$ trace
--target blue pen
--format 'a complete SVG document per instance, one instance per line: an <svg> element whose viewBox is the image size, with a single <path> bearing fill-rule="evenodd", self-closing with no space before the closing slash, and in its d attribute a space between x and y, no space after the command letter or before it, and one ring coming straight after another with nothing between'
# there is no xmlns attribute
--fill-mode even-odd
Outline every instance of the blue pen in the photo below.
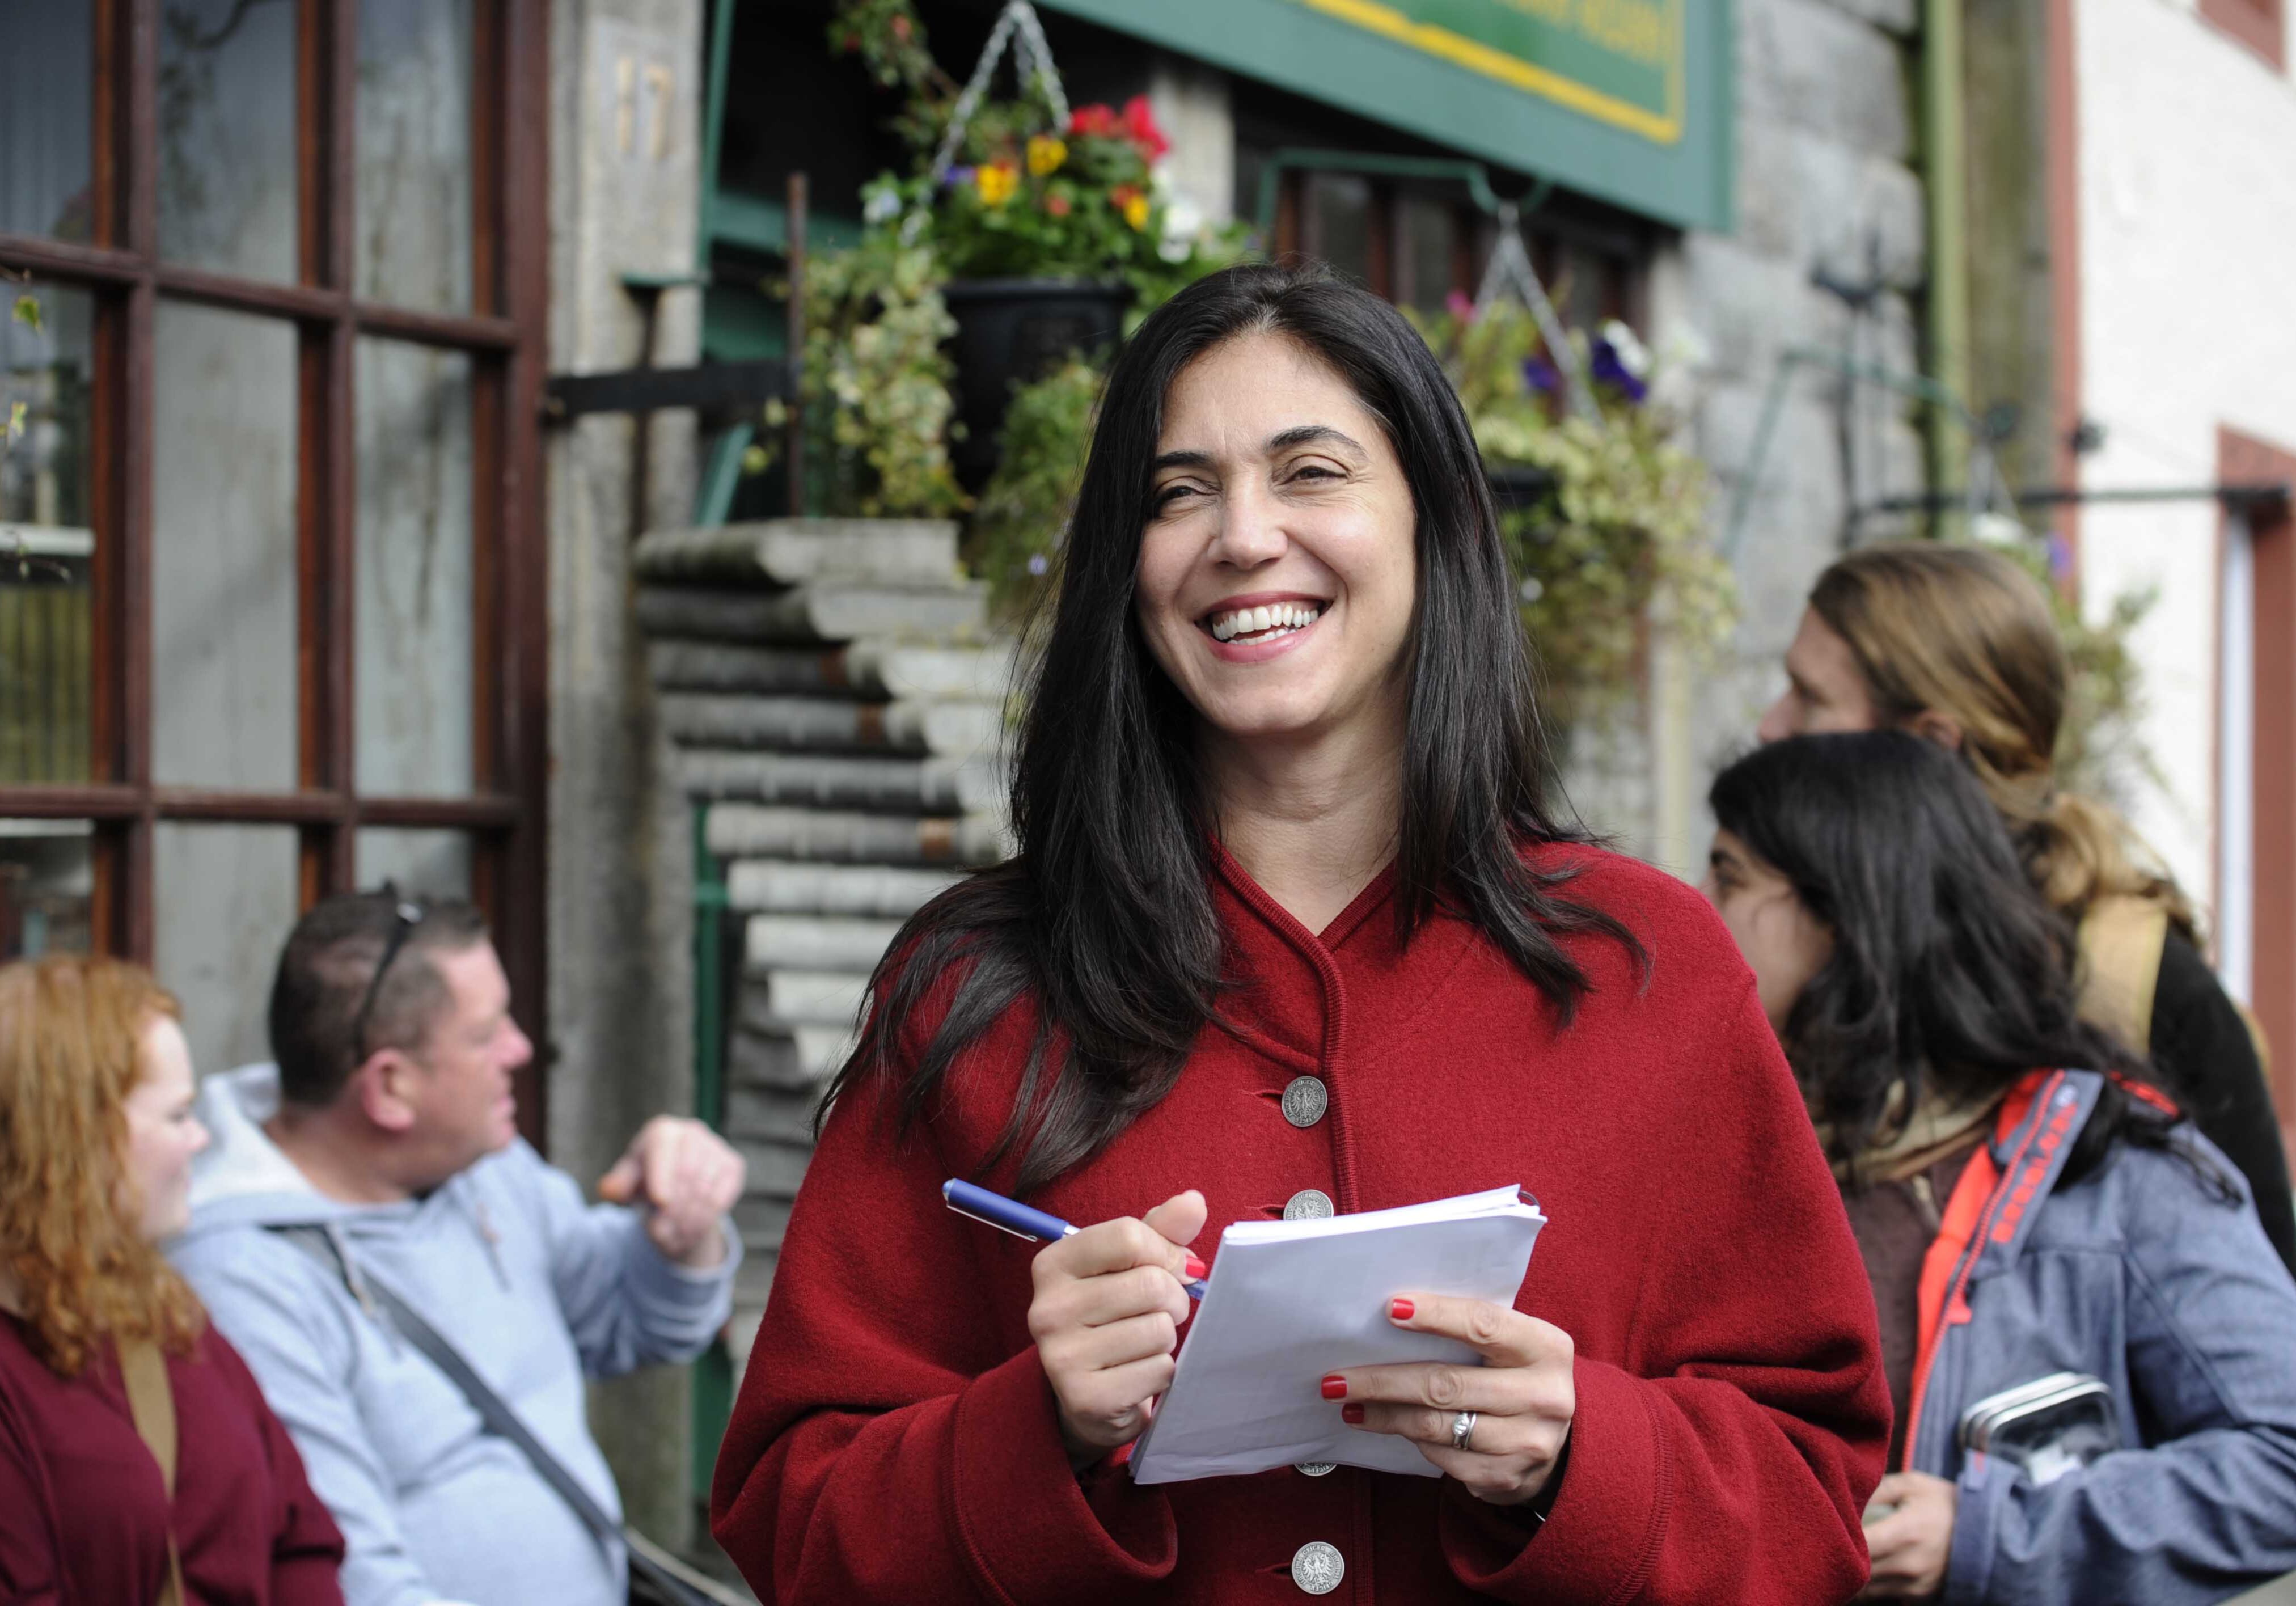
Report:
<svg viewBox="0 0 2296 1606"><path fill-rule="evenodd" d="M952 1178L943 1184L944 1200L952 1210L1031 1241L1045 1242L1075 1234L1079 1229L1066 1221L972 1184ZM1193 1299L1201 1299L1207 1288L1203 1280L1184 1281L1183 1286Z"/></svg>

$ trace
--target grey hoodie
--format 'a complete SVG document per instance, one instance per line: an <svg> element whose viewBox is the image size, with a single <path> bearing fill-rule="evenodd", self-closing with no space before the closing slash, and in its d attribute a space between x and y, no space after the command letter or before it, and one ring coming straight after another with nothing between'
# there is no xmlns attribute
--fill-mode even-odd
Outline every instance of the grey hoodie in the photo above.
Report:
<svg viewBox="0 0 2296 1606"><path fill-rule="evenodd" d="M586 1426L584 1380L697 1356L726 1319L740 1240L727 1226L728 1259L708 1273L688 1272L657 1253L632 1210L585 1205L574 1183L521 1142L477 1163L422 1200L384 1206L347 1206L322 1197L261 1129L278 1105L276 1069L265 1063L207 1078L198 1111L216 1140L194 1169L192 1224L168 1251L244 1357L304 1456L313 1487L332 1509L349 1545L341 1580L348 1606L418 1606L443 1599L484 1606L620 1606L626 1588L622 1550L603 1547L512 1445L490 1435L447 1376L364 1309L337 1274L269 1227L312 1225L324 1227L352 1262L408 1301L455 1347L611 1513L620 1510L612 1478Z"/></svg>

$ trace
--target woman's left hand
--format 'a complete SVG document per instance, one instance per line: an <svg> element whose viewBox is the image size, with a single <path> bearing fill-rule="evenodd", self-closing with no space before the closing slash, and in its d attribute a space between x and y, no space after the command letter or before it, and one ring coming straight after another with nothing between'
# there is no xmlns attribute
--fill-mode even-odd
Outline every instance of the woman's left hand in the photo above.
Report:
<svg viewBox="0 0 2296 1606"><path fill-rule="evenodd" d="M1942 1589L1948 1570L1957 1511L1957 1486L1951 1481L1923 1473L1906 1471L1885 1476L1873 1497L1874 1503L1896 1509L1865 1530L1872 1563L1871 1583L1860 1600L1929 1598Z"/></svg>
<svg viewBox="0 0 2296 1606"><path fill-rule="evenodd" d="M1575 1411L1574 1344L1569 1333L1550 1323L1493 1302L1435 1296L1414 1296L1393 1301L1389 1317L1398 1327L1455 1338L1478 1350L1487 1364L1406 1363L1348 1369L1324 1379L1325 1397L1346 1399L1342 1419L1363 1430L1392 1434L1412 1440L1428 1462L1461 1482L1472 1495L1495 1505L1515 1505L1533 1500L1546 1488L1568 1439ZM1455 1423L1465 1411L1477 1413L1464 1448L1454 1448Z"/></svg>

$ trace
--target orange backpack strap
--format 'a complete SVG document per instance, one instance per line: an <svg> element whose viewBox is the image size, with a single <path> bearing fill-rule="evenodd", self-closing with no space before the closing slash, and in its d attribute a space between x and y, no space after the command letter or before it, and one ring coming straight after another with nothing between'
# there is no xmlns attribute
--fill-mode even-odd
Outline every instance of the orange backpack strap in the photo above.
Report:
<svg viewBox="0 0 2296 1606"><path fill-rule="evenodd" d="M172 1527L172 1504L177 1465L177 1422L164 1357L155 1342L144 1339L116 1344L117 1352L134 1424L159 1467L170 1507L168 1533L168 1574L157 1606L184 1606L184 1594L179 1553Z"/></svg>
<svg viewBox="0 0 2296 1606"><path fill-rule="evenodd" d="M1913 1467L1929 1378L1945 1331L1972 1319L1966 1291L1988 1243L2012 1245L2034 1201L2060 1169L2062 1151L2084 1115L2079 1094L2063 1094L2069 1074L2059 1069L2028 1072L2004 1100L1995 1121L1992 1141L1972 1154L1948 1203L1939 1233L1925 1253L1918 1291L1917 1349L1901 1470Z"/></svg>

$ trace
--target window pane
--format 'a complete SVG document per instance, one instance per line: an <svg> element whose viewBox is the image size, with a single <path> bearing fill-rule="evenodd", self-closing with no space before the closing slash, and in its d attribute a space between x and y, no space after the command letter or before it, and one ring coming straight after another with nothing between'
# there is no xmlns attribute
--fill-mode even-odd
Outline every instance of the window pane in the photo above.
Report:
<svg viewBox="0 0 2296 1606"><path fill-rule="evenodd" d="M359 212L356 294L428 310L463 311L472 306L472 50L473 33L470 0L397 0L359 6L357 203Z"/></svg>
<svg viewBox="0 0 2296 1606"><path fill-rule="evenodd" d="M161 823L156 828L154 843L155 968L160 981L176 994L184 1007L185 1029L199 1072L210 1073L269 1057L266 1024L267 999L277 955L298 913L298 859L296 834L291 827Z"/></svg>
<svg viewBox="0 0 2296 1606"><path fill-rule="evenodd" d="M473 620L471 359L461 354L379 340L362 340L357 346L357 780L360 791L385 795L465 794L472 788Z"/></svg>
<svg viewBox="0 0 2296 1606"><path fill-rule="evenodd" d="M285 280L296 277L297 171L295 6L277 0L164 0L161 9L159 87L159 242L162 256L185 264L250 276Z"/></svg>
<svg viewBox="0 0 2296 1606"><path fill-rule="evenodd" d="M360 889L374 889L389 880L403 893L433 898L447 897L467 899L472 896L472 845L467 834L453 831L390 828L364 828L357 833L355 877Z"/></svg>
<svg viewBox="0 0 2296 1606"><path fill-rule="evenodd" d="M11 321L0 325L0 429L15 404L25 406L23 431L0 458L0 784L79 783L91 778L91 566L95 537L88 528L92 298L85 291L43 286L26 291L42 308L38 330Z"/></svg>
<svg viewBox="0 0 2296 1606"><path fill-rule="evenodd" d="M92 826L85 821L0 820L0 960L36 957L48 952L87 952L91 945L94 888Z"/></svg>
<svg viewBox="0 0 2296 1606"><path fill-rule="evenodd" d="M153 766L160 783L287 790L297 782L296 340L291 324L164 301L157 308L154 331Z"/></svg>
<svg viewBox="0 0 2296 1606"><path fill-rule="evenodd" d="M85 242L92 237L94 202L92 188L93 4L13 4L0 6L0 231Z"/></svg>
<svg viewBox="0 0 2296 1606"><path fill-rule="evenodd" d="M1368 181L1353 175L1318 173L1310 181L1308 201L1312 220L1311 251L1338 270L1361 282L1367 278L1370 264L1370 193Z"/></svg>
<svg viewBox="0 0 2296 1606"><path fill-rule="evenodd" d="M1450 206L1422 197L1407 196L1401 201L1403 298L1412 307L1431 314L1442 311L1453 288L1454 220Z"/></svg>

